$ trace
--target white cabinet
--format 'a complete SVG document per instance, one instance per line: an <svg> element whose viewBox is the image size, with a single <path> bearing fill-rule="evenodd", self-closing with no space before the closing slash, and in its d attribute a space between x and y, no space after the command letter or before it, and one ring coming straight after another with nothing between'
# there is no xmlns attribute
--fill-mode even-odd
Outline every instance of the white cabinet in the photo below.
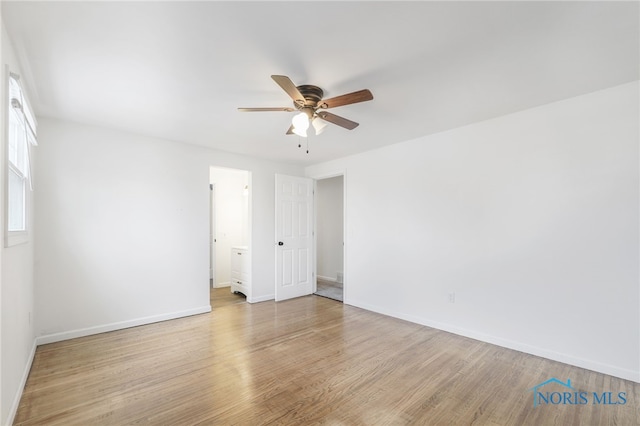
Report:
<svg viewBox="0 0 640 426"><path fill-rule="evenodd" d="M249 295L250 283L250 261L248 247L237 246L231 248L231 293L239 292L247 296Z"/></svg>

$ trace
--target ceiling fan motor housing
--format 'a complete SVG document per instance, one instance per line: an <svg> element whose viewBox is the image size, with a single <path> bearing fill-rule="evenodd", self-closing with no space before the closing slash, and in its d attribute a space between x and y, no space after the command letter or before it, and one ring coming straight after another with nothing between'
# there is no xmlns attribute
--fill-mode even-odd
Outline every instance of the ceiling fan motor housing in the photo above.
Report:
<svg viewBox="0 0 640 426"><path fill-rule="evenodd" d="M305 100L304 105L301 105L295 102L294 101L294 105L297 109L301 110L306 107L317 108L318 104L322 99L324 94L322 89L317 86L311 85L301 85L296 87Z"/></svg>

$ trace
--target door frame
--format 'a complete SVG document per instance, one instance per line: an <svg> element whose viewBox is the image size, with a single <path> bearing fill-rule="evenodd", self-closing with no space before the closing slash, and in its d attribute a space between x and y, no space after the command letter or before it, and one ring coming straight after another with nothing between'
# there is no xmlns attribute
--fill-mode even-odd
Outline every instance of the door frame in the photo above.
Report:
<svg viewBox="0 0 640 426"><path fill-rule="evenodd" d="M239 168L210 164L208 167L209 185L213 185L213 191L210 190L210 197L214 197L210 201L210 209L215 208L217 201L214 195L218 195L216 192L216 182L212 182L212 170L223 170L246 174L246 184L243 195L246 199L243 208L243 213L247 217L242 219L246 221L246 246L248 247L250 263L249 270L249 276L253 277L253 256L251 255L253 246L253 172L246 168ZM253 303L252 294L252 286L247 290L246 299L248 303ZM215 242L212 254L210 250L210 255L216 256L218 251ZM214 258L214 274L213 285L216 286L215 271L215 257ZM215 227L214 229L214 238L218 239ZM210 220L212 213L215 217L215 212L210 212ZM217 225L217 221L213 225Z"/></svg>
<svg viewBox="0 0 640 426"><path fill-rule="evenodd" d="M347 214L347 171L343 169L329 172L308 175L310 178L314 180L314 194L317 190L317 181L320 180L341 176L343 177L343 210L342 214L343 222L343 292L343 303L347 304L348 273L347 258ZM317 246L318 242L317 217L318 216L317 207L318 203L314 203L314 228L313 232L314 238L313 244L314 244L313 269L314 277L313 290L314 294L317 290Z"/></svg>
<svg viewBox="0 0 640 426"><path fill-rule="evenodd" d="M210 183L210 201L209 205L210 211L209 219L210 233L210 239L209 243L210 247L209 259L210 263L210 279L211 281L210 288L216 288L216 238L217 240L216 231L216 216L215 212L216 204L216 183Z"/></svg>

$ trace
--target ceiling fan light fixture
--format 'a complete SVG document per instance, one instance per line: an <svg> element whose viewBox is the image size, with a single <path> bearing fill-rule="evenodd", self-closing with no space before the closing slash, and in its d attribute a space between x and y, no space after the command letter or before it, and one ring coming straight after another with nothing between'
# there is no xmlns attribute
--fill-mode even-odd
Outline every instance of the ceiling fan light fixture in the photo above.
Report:
<svg viewBox="0 0 640 426"><path fill-rule="evenodd" d="M309 127L309 116L304 112L300 112L302 113L297 114L292 118L293 132L299 136L308 137L306 132Z"/></svg>
<svg viewBox="0 0 640 426"><path fill-rule="evenodd" d="M320 119L316 118L314 118L311 123L314 129L315 129L315 134L317 135L321 135L319 134L323 133L327 126L327 123Z"/></svg>
<svg viewBox="0 0 640 426"><path fill-rule="evenodd" d="M303 137L307 138L307 129L298 129L298 128L294 126L292 129L292 132L297 135Z"/></svg>
<svg viewBox="0 0 640 426"><path fill-rule="evenodd" d="M294 127L301 131L306 130L308 129L309 125L309 119L306 113L305 112L301 112L301 113L295 115L292 119L292 123Z"/></svg>

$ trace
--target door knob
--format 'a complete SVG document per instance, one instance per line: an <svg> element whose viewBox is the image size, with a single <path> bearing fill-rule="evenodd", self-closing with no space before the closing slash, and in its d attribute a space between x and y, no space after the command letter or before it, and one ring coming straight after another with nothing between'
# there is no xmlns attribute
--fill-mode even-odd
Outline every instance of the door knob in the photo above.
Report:
<svg viewBox="0 0 640 426"><path fill-rule="evenodd" d="M285 244L281 241L279 241L278 244L279 246L283 246Z"/></svg>

